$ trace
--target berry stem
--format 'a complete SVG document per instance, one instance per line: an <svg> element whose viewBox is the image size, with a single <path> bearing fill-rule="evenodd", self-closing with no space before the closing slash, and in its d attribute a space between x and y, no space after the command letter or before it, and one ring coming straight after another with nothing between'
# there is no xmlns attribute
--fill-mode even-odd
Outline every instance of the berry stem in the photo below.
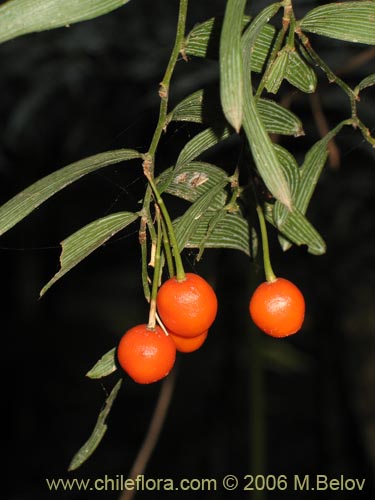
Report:
<svg viewBox="0 0 375 500"><path fill-rule="evenodd" d="M267 282L271 282L276 280L277 278L273 271L270 258L268 238L266 224L262 208L258 203L256 209L259 221L261 234L263 255L264 269Z"/></svg>
<svg viewBox="0 0 375 500"><path fill-rule="evenodd" d="M172 247L174 260L175 260L176 272L176 277L177 281L184 281L186 277L175 233L172 222L166 207L157 187L154 181L148 168L148 163L147 158L144 162L144 173L150 185L155 196L156 202L160 209L164 219L165 224L167 228L169 240Z"/></svg>
<svg viewBox="0 0 375 500"><path fill-rule="evenodd" d="M164 251L166 258L169 276L169 277L173 277L175 275L173 258L170 244L166 225L163 218L161 219L163 238L163 243Z"/></svg>
<svg viewBox="0 0 375 500"><path fill-rule="evenodd" d="M142 273L142 282L144 295L147 301L150 302L150 298L151 296L148 278L147 261L147 230L146 232L147 224L147 215L142 215L141 220L139 234L139 241L141 248Z"/></svg>
<svg viewBox="0 0 375 500"><path fill-rule="evenodd" d="M162 236L161 221L160 212L158 206L156 206L157 230L156 246L154 262L154 271L152 284L150 304L149 316L147 328L153 330L155 329L156 323L156 298L159 286L161 269L161 248Z"/></svg>

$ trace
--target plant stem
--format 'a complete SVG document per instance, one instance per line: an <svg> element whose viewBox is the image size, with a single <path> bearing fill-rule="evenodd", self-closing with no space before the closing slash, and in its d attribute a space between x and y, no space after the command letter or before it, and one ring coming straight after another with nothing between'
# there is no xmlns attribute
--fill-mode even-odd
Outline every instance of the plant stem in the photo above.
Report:
<svg viewBox="0 0 375 500"><path fill-rule="evenodd" d="M167 263L168 271L170 277L172 277L175 275L173 258L168 235L167 228L165 224L164 219L162 219L161 222L162 223L163 241L164 251Z"/></svg>
<svg viewBox="0 0 375 500"><path fill-rule="evenodd" d="M160 209L163 216L168 233L169 240L172 247L176 268L176 277L177 281L184 281L186 278L184 269L176 237L172 223L168 212L163 200L155 183L148 168L148 162L147 158L144 162L144 173L152 189L155 196L156 202Z"/></svg>
<svg viewBox="0 0 375 500"><path fill-rule="evenodd" d="M169 241L172 247L176 268L176 277L178 281L182 281L186 278L176 238L171 220L166 207L154 181L154 171L155 155L162 133L166 126L170 83L178 57L183 45L186 23L188 4L188 0L180 0L175 42L164 76L160 85L159 92L160 100L159 117L148 152L144 156L143 169L146 177L153 192L157 203L162 213L168 233ZM171 269L169 262L169 269Z"/></svg>
<svg viewBox="0 0 375 500"><path fill-rule="evenodd" d="M162 133L165 128L168 105L169 89L170 81L184 40L187 12L188 4L188 0L180 0L180 2L175 43L164 76L160 84L159 93L161 100L159 112L159 118L151 143L148 153L153 159Z"/></svg>
<svg viewBox="0 0 375 500"><path fill-rule="evenodd" d="M151 296L148 278L147 261L147 234L146 230L147 224L147 215L142 215L141 220L139 234L139 241L141 248L142 270L142 282L144 294L145 298L149 303Z"/></svg>
<svg viewBox="0 0 375 500"><path fill-rule="evenodd" d="M161 251L162 233L160 217L160 213L158 207L156 207L157 229L156 249L155 254L154 266L154 270L151 294L150 305L149 318L147 327L152 330L155 329L156 321L156 298L158 290L160 278L161 266Z"/></svg>
<svg viewBox="0 0 375 500"><path fill-rule="evenodd" d="M163 427L173 395L176 377L176 370L173 370L163 381L153 414L150 422L149 427L141 447L138 453L128 476L128 479L132 479L134 482L138 475L143 474L145 470L153 451L154 450ZM136 489L124 489L118 499L119 500L132 500L136 494Z"/></svg>
<svg viewBox="0 0 375 500"><path fill-rule="evenodd" d="M267 232L266 224L262 208L258 203L256 209L259 221L261 234L263 255L264 268L266 279L269 282L275 281L277 278L272 269L269 251L268 237Z"/></svg>
<svg viewBox="0 0 375 500"><path fill-rule="evenodd" d="M329 67L320 57L311 46L309 39L301 30L301 29L298 25L295 30L302 43L308 54L314 63L320 67L326 75L330 83L334 82L338 84L341 88L348 96L350 100L352 117L356 117L357 115L356 103L358 99L358 97L350 87L334 73Z"/></svg>

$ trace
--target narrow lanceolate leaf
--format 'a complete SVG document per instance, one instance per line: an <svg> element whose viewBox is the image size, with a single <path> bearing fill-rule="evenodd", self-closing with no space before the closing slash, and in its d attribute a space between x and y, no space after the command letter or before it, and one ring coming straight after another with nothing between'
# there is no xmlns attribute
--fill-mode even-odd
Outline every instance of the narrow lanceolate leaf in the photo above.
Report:
<svg viewBox="0 0 375 500"><path fill-rule="evenodd" d="M293 113L274 101L262 98L257 101L256 105L260 116L268 132L283 135L292 135L296 137L304 135L303 125L300 119Z"/></svg>
<svg viewBox="0 0 375 500"><path fill-rule="evenodd" d="M75 470L79 467L89 458L99 445L107 430L106 420L109 414L113 404L116 398L122 383L121 378L113 388L105 403L105 405L100 412L94 429L90 437L74 456L68 468L69 471Z"/></svg>
<svg viewBox="0 0 375 500"><path fill-rule="evenodd" d="M259 173L267 187L274 197L279 200L291 210L292 204L292 198L289 186L272 143L257 108L252 88L250 74L252 48L255 38L262 27L278 10L281 4L272 4L261 12L254 20L244 34L242 38L243 56L244 60L245 88L245 95L244 118L243 126Z"/></svg>
<svg viewBox="0 0 375 500"><path fill-rule="evenodd" d="M286 68L285 77L288 82L292 85L299 89L303 92L308 93L314 92L317 84L317 78L315 73L313 69L303 60L301 56L298 52L288 50L288 60Z"/></svg>
<svg viewBox="0 0 375 500"><path fill-rule="evenodd" d="M312 146L306 155L300 170L300 186L295 197L295 204L301 213L305 214L312 196L317 184L328 155L328 144L342 128L345 124L345 122L341 122L324 137Z"/></svg>
<svg viewBox="0 0 375 500"><path fill-rule="evenodd" d="M178 172L172 171L172 176L166 171L160 177L166 175L168 179L168 184L163 186L163 179L160 179L160 182L163 187L163 191L180 198L193 202L220 183L224 181L228 182L228 175L223 169L211 164L203 162L193 162L183 166Z"/></svg>
<svg viewBox="0 0 375 500"><path fill-rule="evenodd" d="M279 90L280 86L284 79L288 63L288 53L286 49L284 49L279 52L270 69L265 86L268 92L276 94Z"/></svg>
<svg viewBox="0 0 375 500"><path fill-rule="evenodd" d="M365 44L375 45L375 4L374 0L368 1L337 2L324 5L311 10L307 14L299 23L301 29L306 32L310 32L336 39Z"/></svg>
<svg viewBox="0 0 375 500"><path fill-rule="evenodd" d="M358 84L354 90L354 93L357 95L364 89L371 86L375 85L375 73L369 75L365 78Z"/></svg>
<svg viewBox="0 0 375 500"><path fill-rule="evenodd" d="M199 221L199 223L196 227L194 233L192 233L185 246L187 248L201 248L203 243L204 248L222 248L238 250L243 252L247 255L250 255L251 249L248 223L239 212L232 213L224 211L215 212L220 215L217 221L213 221L214 216L209 213L204 214Z"/></svg>
<svg viewBox="0 0 375 500"><path fill-rule="evenodd" d="M274 206L274 220L282 221L277 226L280 232L289 240L297 245L307 245L309 253L316 255L324 254L326 250L326 246L324 241L320 235L312 225L300 211L294 206L292 211L288 211L286 217L284 217L284 208L281 204L276 202ZM277 213L279 209L283 214L281 217L278 213Z"/></svg>
<svg viewBox="0 0 375 500"><path fill-rule="evenodd" d="M190 162L199 156L204 152L232 135L233 131L228 125L217 130L211 127L206 129L191 139L184 147L181 151L176 163L176 171L183 165Z"/></svg>
<svg viewBox="0 0 375 500"><path fill-rule="evenodd" d="M169 114L167 119L168 123L172 121L184 121L198 123L205 123L211 121L220 122L220 114L215 111L219 105L218 96L215 96L211 91L204 89L200 89L182 100ZM256 103L260 116L268 132L285 135L292 135L296 137L304 135L303 126L301 120L293 113L274 101L260 98Z"/></svg>
<svg viewBox="0 0 375 500"><path fill-rule="evenodd" d="M102 245L115 234L123 229L136 220L140 215L128 212L119 212L97 220L82 228L70 236L61 243L62 247L62 251L60 259L60 269L48 283L43 288L40 293L41 296L58 280L85 258Z"/></svg>
<svg viewBox="0 0 375 500"><path fill-rule="evenodd" d="M205 95L204 94L204 89L200 89L193 93L188 96L177 104L175 108L168 114L167 119L167 123L174 121L183 121L199 123L203 123L203 104Z"/></svg>
<svg viewBox="0 0 375 500"><path fill-rule="evenodd" d="M299 191L300 179L300 174L298 165L296 160L292 154L287 150L278 144L274 144L274 148L288 184L293 201ZM286 206L285 209L287 211Z"/></svg>
<svg viewBox="0 0 375 500"><path fill-rule="evenodd" d="M220 38L223 19L219 17L215 17L208 20L194 27L185 40L184 52L187 56L191 56L205 58L218 59L219 53ZM274 26L266 24L260 32L256 40L253 53L251 70L255 72L261 72L273 41L275 30ZM242 29L246 27L249 23L251 18L247 16L243 16L242 21Z"/></svg>
<svg viewBox="0 0 375 500"><path fill-rule="evenodd" d="M292 243L308 245L310 253L320 254L325 252L325 245L321 237L317 232L303 217L306 213L312 196L317 184L323 168L328 156L328 151L327 147L329 142L341 129L345 124L345 122L341 122L323 138L315 144L306 155L304 162L299 171L299 181L294 189L292 187L294 205L296 213L291 216L288 210L278 202L275 203L273 212L272 221L281 232L287 239L280 237L279 239L283 250L289 249ZM290 164L291 172L295 171L296 167ZM300 221L302 225L299 233L297 226ZM291 175L287 176L290 183Z"/></svg>
<svg viewBox="0 0 375 500"><path fill-rule="evenodd" d="M57 192L84 176L94 171L116 163L141 157L140 153L134 150L126 149L121 149L97 154L71 164L41 179L30 186L0 207L0 235L3 234L28 215L35 209Z"/></svg>
<svg viewBox="0 0 375 500"><path fill-rule="evenodd" d="M241 47L241 39L242 21L246 0L227 0L225 13L220 40L220 51L219 55L220 67L220 92L222 108L225 116L228 121L238 133L241 128L243 116L243 73Z"/></svg>
<svg viewBox="0 0 375 500"><path fill-rule="evenodd" d="M126 4L129 0L19 0L10 0L0 6L0 43L25 34L47 30L68 25L100 16L116 9Z"/></svg>
<svg viewBox="0 0 375 500"><path fill-rule="evenodd" d="M200 221L200 219L210 208L218 206L218 201L223 199L222 193L228 181L226 180L219 183L219 184L208 191L196 201L189 208L181 217L174 221L176 237L180 251L184 248L191 237L194 233Z"/></svg>
<svg viewBox="0 0 375 500"><path fill-rule="evenodd" d="M115 360L115 354L116 348L112 348L111 350L104 354L90 370L86 374L86 376L92 379L98 379L107 376L111 374L118 369Z"/></svg>

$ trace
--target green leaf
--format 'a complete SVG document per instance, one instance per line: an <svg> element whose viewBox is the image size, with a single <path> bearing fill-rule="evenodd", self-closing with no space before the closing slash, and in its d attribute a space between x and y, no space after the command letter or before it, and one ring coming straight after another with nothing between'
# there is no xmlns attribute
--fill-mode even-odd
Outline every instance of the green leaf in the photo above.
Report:
<svg viewBox="0 0 375 500"><path fill-rule="evenodd" d="M40 297L57 281L80 262L103 244L115 234L126 227L137 219L139 215L135 213L125 212L119 212L96 220L72 234L61 243L62 247L62 252L60 258L60 269L48 283L43 288L40 293Z"/></svg>
<svg viewBox="0 0 375 500"><path fill-rule="evenodd" d="M188 96L179 103L176 106L168 115L167 122L176 121L183 121L199 123L205 123L214 121L219 122L221 114L215 112L220 104L218 100L219 96L209 89L201 89ZM303 126L301 120L293 113L274 101L260 98L257 102L257 108L261 118L268 132L286 135L292 135L296 137L304 135Z"/></svg>
<svg viewBox="0 0 375 500"><path fill-rule="evenodd" d="M228 175L223 169L211 164L203 162L192 162L180 168L177 172L172 169L165 171L158 179L162 186L162 190L170 194L188 201L194 202L221 182L229 182ZM168 183L167 185L162 185L165 177ZM221 206L225 201L225 197L222 201Z"/></svg>
<svg viewBox="0 0 375 500"><path fill-rule="evenodd" d="M286 68L285 77L289 83L302 91L306 93L312 93L315 91L317 83L317 78L315 73L313 69L304 61L299 53L294 50L292 51L288 50L288 60Z"/></svg>
<svg viewBox="0 0 375 500"><path fill-rule="evenodd" d="M310 245L310 253L322 254L325 250L325 245L321 237L311 225L306 223L302 218L305 215L312 196L317 184L328 155L328 142L339 132L346 122L344 121L340 123L322 139L313 145L306 155L303 165L299 169L295 163L294 167L290 161L289 167L286 162L281 160L284 165L284 169L290 169L290 174L285 170L289 183L295 182L294 177L297 173L299 178L294 186L290 183L293 194L294 206L298 212L293 217L293 221L286 221L289 215L289 211L278 202L274 204L273 214L267 213L267 219L278 227L287 239L279 235L279 241L283 250L288 250L293 242L299 244L305 244ZM297 231L296 225L298 221L302 221L301 234L296 235ZM303 241L304 235L308 235L306 241ZM279 150L279 158L281 158Z"/></svg>
<svg viewBox="0 0 375 500"><path fill-rule="evenodd" d="M270 133L285 135L292 135L296 137L304 135L303 126L301 120L293 113L274 101L260 98L256 104L260 117L265 126L267 131Z"/></svg>
<svg viewBox="0 0 375 500"><path fill-rule="evenodd" d="M104 408L100 412L94 429L90 437L74 456L68 467L69 472L78 468L91 456L98 446L103 438L107 430L107 424L105 423L114 402L116 398L122 383L121 378L113 388L110 394L106 400Z"/></svg>
<svg viewBox="0 0 375 500"><path fill-rule="evenodd" d="M86 376L92 379L98 379L107 376L111 374L118 369L115 360L115 356L116 348L112 348L100 358L97 362L86 374Z"/></svg>
<svg viewBox="0 0 375 500"><path fill-rule="evenodd" d="M289 187L293 201L297 193L298 193L300 181L300 174L298 165L293 155L287 150L278 144L274 144L274 148L278 158L281 167L283 171Z"/></svg>
<svg viewBox="0 0 375 500"><path fill-rule="evenodd" d="M241 128L243 116L243 73L241 49L241 37L242 19L245 6L247 0L227 0L220 41L219 61L220 63L220 92L222 109L227 120L239 134Z"/></svg>
<svg viewBox="0 0 375 500"><path fill-rule="evenodd" d="M209 127L192 138L183 148L180 153L176 163L176 171L183 165L192 161L204 152L220 142L228 138L234 131L228 126L216 129Z"/></svg>
<svg viewBox="0 0 375 500"><path fill-rule="evenodd" d="M185 245L186 248L197 248L201 249L203 244L205 248L223 248L237 250L241 251L250 257L251 251L249 228L248 223L239 212L232 213L225 211L219 211L213 216L209 213L203 214L198 224ZM217 222L212 219L218 214L219 214ZM254 238L254 233L251 237Z"/></svg>
<svg viewBox="0 0 375 500"><path fill-rule="evenodd" d="M172 121L183 121L199 123L203 123L204 119L203 114L203 105L205 97L205 89L200 89L191 94L181 101L176 106L168 115L166 121L168 123Z"/></svg>
<svg viewBox="0 0 375 500"><path fill-rule="evenodd" d="M268 92L276 94L279 90L281 84L285 78L286 70L288 63L288 50L284 49L279 51L276 58L273 62L270 71L268 75L266 84L265 86Z"/></svg>
<svg viewBox="0 0 375 500"><path fill-rule="evenodd" d="M184 53L188 56L192 56L204 58L218 59L221 30L223 20L219 17L212 18L194 27L187 37L185 41ZM266 24L260 32L256 40L253 53L251 70L255 72L261 72L271 46L274 36L275 30L274 26ZM251 18L247 16L243 16L242 21L242 29L246 27L249 23Z"/></svg>
<svg viewBox="0 0 375 500"><path fill-rule="evenodd" d="M364 89L371 86L375 85L375 73L369 75L365 78L355 87L354 92L357 95Z"/></svg>
<svg viewBox="0 0 375 500"><path fill-rule="evenodd" d="M130 0L42 0L10 0L0 6L0 43L25 34L35 32L52 29L95 18L110 12L126 4Z"/></svg>
<svg viewBox="0 0 375 500"><path fill-rule="evenodd" d="M243 125L255 163L259 173L267 187L274 197L291 209L292 205L292 200L289 187L275 150L258 111L252 89L251 79L246 76L244 119ZM254 20L244 34L242 38L242 42L244 62L244 74L250 74L250 70L253 44L258 33L271 16L275 15L280 8L280 4L272 4L261 12Z"/></svg>
<svg viewBox="0 0 375 500"><path fill-rule="evenodd" d="M176 237L180 251L185 247L198 226L201 218L210 208L217 207L223 197L223 190L228 182L227 180L219 182L219 184L209 190L190 206L180 218L176 219L173 223L175 229Z"/></svg>
<svg viewBox="0 0 375 500"><path fill-rule="evenodd" d="M84 176L94 171L116 163L141 157L140 153L134 150L126 149L105 152L92 156L71 164L50 174L36 182L18 194L6 203L0 209L0 236L7 231L28 215L40 205L56 193L70 184Z"/></svg>
<svg viewBox="0 0 375 500"><path fill-rule="evenodd" d="M326 246L324 241L320 235L312 225L300 211L295 206L292 211L286 211L284 206L277 201L274 206L274 215L273 217L280 232L289 240L297 245L308 245L308 252L315 255L320 255L324 254L326 250Z"/></svg>
<svg viewBox="0 0 375 500"><path fill-rule="evenodd" d="M341 122L324 137L312 146L305 156L304 162L300 170L300 187L295 197L295 204L301 213L305 214L317 184L328 155L328 144L330 140L332 140L345 124L345 121Z"/></svg>
<svg viewBox="0 0 375 500"><path fill-rule="evenodd" d="M299 23L301 29L306 32L310 32L336 39L365 44L375 45L375 2L372 0L368 1L363 1L341 2L327 4L311 10L307 14Z"/></svg>

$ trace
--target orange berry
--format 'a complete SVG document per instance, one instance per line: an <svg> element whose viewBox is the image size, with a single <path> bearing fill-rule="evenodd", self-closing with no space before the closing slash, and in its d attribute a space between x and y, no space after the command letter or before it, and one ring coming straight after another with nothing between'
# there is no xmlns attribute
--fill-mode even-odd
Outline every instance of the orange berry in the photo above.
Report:
<svg viewBox="0 0 375 500"><path fill-rule="evenodd" d="M164 333L160 327L156 326L154 330L148 329L147 324L141 324L130 329L124 334L119 343L117 351L117 356L119 363L126 373L137 383L144 384L155 382L165 377L173 367L176 355L176 348L172 339Z"/></svg>
<svg viewBox="0 0 375 500"><path fill-rule="evenodd" d="M175 334L186 337L194 337L208 330L214 321L217 313L217 299L214 291L210 285L201 277L193 273L186 273L186 279L182 281L178 281L175 277L169 279L163 283L158 292L157 297L157 306L159 314L166 328Z"/></svg>
<svg viewBox="0 0 375 500"><path fill-rule="evenodd" d="M267 334L276 337L285 337L293 334L300 330L304 320L305 310L305 303L304 298L301 292L293 283L286 279L282 278L277 278L276 280L260 284L253 294L249 303L250 316L256 325Z"/></svg>
<svg viewBox="0 0 375 500"><path fill-rule="evenodd" d="M169 332L170 336L174 342L177 350L184 353L188 353L193 352L197 350L202 346L206 339L208 334L208 330L195 337L185 337Z"/></svg>

